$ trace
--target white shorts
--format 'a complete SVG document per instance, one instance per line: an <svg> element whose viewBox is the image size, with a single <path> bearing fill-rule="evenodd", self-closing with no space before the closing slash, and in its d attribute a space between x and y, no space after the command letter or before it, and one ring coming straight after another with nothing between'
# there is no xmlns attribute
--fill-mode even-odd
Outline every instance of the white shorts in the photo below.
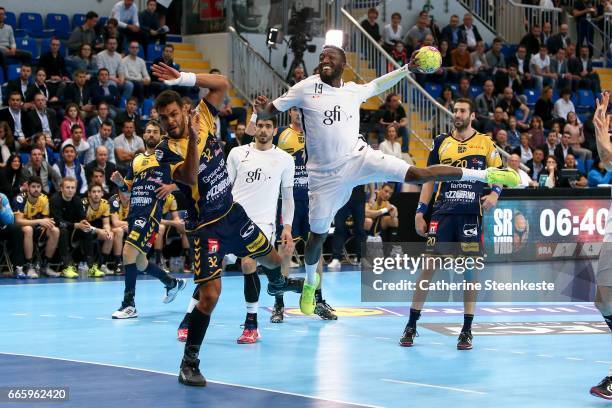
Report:
<svg viewBox="0 0 612 408"><path fill-rule="evenodd" d="M259 227L266 237L273 247L275 243L276 228L274 224L265 224L254 222ZM235 264L238 258L233 254L225 254L224 260L226 265Z"/></svg>
<svg viewBox="0 0 612 408"><path fill-rule="evenodd" d="M373 149L364 142L360 141L356 146L349 159L337 168L327 171L318 171L314 169L308 169L309 195L309 214L310 230L315 233L324 234L328 232L336 213L350 198L353 188L357 186L375 182L403 182L407 172L411 165L400 159Z"/></svg>

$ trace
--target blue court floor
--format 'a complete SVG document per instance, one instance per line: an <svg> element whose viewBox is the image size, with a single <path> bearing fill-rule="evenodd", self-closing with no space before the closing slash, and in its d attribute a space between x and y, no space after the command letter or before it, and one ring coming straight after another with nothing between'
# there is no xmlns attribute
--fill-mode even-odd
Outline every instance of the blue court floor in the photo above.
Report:
<svg viewBox="0 0 612 408"><path fill-rule="evenodd" d="M356 270L324 275L324 296L340 313L339 321L329 322L299 315L298 311L289 309L283 325L268 323L273 298L261 295L259 318L262 339L255 345L236 345L244 318L243 279L239 276L223 277L223 292L207 334L201 356L201 368L210 385L200 390L178 384L176 376L184 345L176 340L176 331L193 289L193 283L170 305L161 304L163 289L157 280L139 279L136 302L140 318L123 321L111 320L111 313L120 305L123 288L122 279L77 282L0 280L0 387L49 386L69 386L69 401L48 405L66 407L279 407L338 407L359 406L404 407L434 407L451 404L455 407L598 407L607 403L589 395L588 389L606 375L612 362L610 333L591 304L479 305L474 330L474 350L456 351L456 334L462 323L461 305L429 303L419 323L420 335L411 349L397 346L407 318L408 304L360 302L360 275ZM286 294L286 307L297 307L298 295ZM35 405L0 403L1 407Z"/></svg>

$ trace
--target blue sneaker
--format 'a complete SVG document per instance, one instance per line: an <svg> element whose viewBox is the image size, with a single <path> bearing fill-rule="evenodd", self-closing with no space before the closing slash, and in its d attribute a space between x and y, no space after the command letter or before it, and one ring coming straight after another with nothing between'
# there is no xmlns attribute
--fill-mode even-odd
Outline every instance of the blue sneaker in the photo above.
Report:
<svg viewBox="0 0 612 408"><path fill-rule="evenodd" d="M184 279L176 279L176 285L172 288L166 288L166 295L164 299L163 298L163 303L169 303L173 301L176 297L179 292L183 290L186 286L186 280Z"/></svg>

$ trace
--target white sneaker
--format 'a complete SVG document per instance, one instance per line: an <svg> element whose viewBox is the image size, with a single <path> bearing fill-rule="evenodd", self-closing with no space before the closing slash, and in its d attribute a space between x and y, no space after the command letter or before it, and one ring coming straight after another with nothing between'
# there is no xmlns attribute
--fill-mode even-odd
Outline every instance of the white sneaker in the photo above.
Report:
<svg viewBox="0 0 612 408"><path fill-rule="evenodd" d="M328 270L340 270L341 268L341 262L337 259L334 258L327 266Z"/></svg>
<svg viewBox="0 0 612 408"><path fill-rule="evenodd" d="M61 273L54 271L51 267L47 266L47 267L42 269L41 272L41 274L43 274L49 277L60 277L61 275Z"/></svg>
<svg viewBox="0 0 612 408"><path fill-rule="evenodd" d="M136 306L127 306L123 307L123 305L121 308L116 311L112 314L112 319L125 319L134 318L138 317L137 311L135 307Z"/></svg>
<svg viewBox="0 0 612 408"><path fill-rule="evenodd" d="M109 269L106 264L102 264L99 269L102 272L106 275L112 275L114 272Z"/></svg>
<svg viewBox="0 0 612 408"><path fill-rule="evenodd" d="M292 268L299 268L300 266L300 264L293 261L293 258L290 262L289 267Z"/></svg>
<svg viewBox="0 0 612 408"><path fill-rule="evenodd" d="M39 277L34 267L33 266L29 266L27 270L26 275L28 279L38 279Z"/></svg>
<svg viewBox="0 0 612 408"><path fill-rule="evenodd" d="M15 269L15 278L20 279L24 279L26 278L26 274L23 271L23 267L21 266L16 266Z"/></svg>

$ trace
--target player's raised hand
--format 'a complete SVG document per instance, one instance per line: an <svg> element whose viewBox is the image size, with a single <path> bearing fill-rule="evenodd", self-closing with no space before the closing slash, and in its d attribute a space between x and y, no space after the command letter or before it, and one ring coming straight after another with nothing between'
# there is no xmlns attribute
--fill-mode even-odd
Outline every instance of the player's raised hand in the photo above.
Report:
<svg viewBox="0 0 612 408"><path fill-rule="evenodd" d="M176 190L176 185L174 184L160 184L162 185L155 190L156 194L157 199L164 199L171 193Z"/></svg>
<svg viewBox="0 0 612 408"><path fill-rule="evenodd" d="M200 125L200 116L199 112L195 111L192 111L188 118L189 137L195 139L193 140L197 140L197 137L199 133Z"/></svg>
<svg viewBox="0 0 612 408"><path fill-rule="evenodd" d="M267 97L262 95L256 97L253 103L253 106L256 113L259 114L263 113L269 101Z"/></svg>
<svg viewBox="0 0 612 408"><path fill-rule="evenodd" d="M607 91L603 93L601 100L597 99L596 102L596 108L593 119L594 126L597 131L604 133L608 133L609 125L609 116L607 115L607 111L609 104L610 99L610 95Z"/></svg>
<svg viewBox="0 0 612 408"><path fill-rule="evenodd" d="M152 65L151 69L153 74L158 78L163 81L172 81L180 79L180 72L172 67L169 66L163 62L159 62L159 63Z"/></svg>
<svg viewBox="0 0 612 408"><path fill-rule="evenodd" d="M111 176L111 181L120 187L124 185L124 179L120 172L119 171L115 171Z"/></svg>

